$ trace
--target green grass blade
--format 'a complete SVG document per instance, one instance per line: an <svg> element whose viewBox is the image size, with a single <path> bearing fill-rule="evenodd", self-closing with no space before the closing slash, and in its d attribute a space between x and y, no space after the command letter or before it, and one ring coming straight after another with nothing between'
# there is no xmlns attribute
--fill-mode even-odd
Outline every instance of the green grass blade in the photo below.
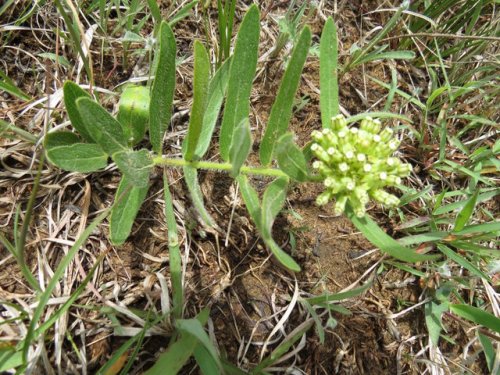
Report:
<svg viewBox="0 0 500 375"><path fill-rule="evenodd" d="M112 208L110 219L110 238L112 243L119 246L125 242L129 235L138 212L148 192L148 185L141 187L133 186L127 175L123 175L115 195L115 203Z"/></svg>
<svg viewBox="0 0 500 375"><path fill-rule="evenodd" d="M249 154L251 150L252 144L252 140L249 121L248 119L243 119L236 127L233 134L232 142L229 155L229 160L232 165L232 169L230 173L231 177L235 178L240 174L240 169L243 165Z"/></svg>
<svg viewBox="0 0 500 375"><path fill-rule="evenodd" d="M181 319L177 320L175 324L177 329L183 333L191 335L197 339L199 343L201 343L208 352L213 360L215 361L220 370L222 366L220 362L219 356L215 347L211 341L208 335L205 331L201 322L197 319Z"/></svg>
<svg viewBox="0 0 500 375"><path fill-rule="evenodd" d="M91 98L89 94L78 85L71 81L66 81L63 86L64 100L65 107L72 125L85 140L92 143L94 142L93 138L91 134L87 129L84 121L81 116L76 103L77 99L84 97L87 98Z"/></svg>
<svg viewBox="0 0 500 375"><path fill-rule="evenodd" d="M174 25L183 19L189 16L190 11L198 4L199 0L193 0L185 5L176 13L174 15L168 22L171 27L174 27Z"/></svg>
<svg viewBox="0 0 500 375"><path fill-rule="evenodd" d="M471 263L466 259L458 254L448 247L442 244L438 244L437 246L440 251L448 258L452 260L458 264L462 267L468 270L474 276L485 280L490 281L490 277L483 272L476 266Z"/></svg>
<svg viewBox="0 0 500 375"><path fill-rule="evenodd" d="M208 91L210 76L210 63L208 54L205 48L201 42L195 40L194 47L194 79L193 86L194 96L187 136L185 140L186 144L184 156L185 160L192 161L202 131L203 119L207 104L208 98Z"/></svg>
<svg viewBox="0 0 500 375"><path fill-rule="evenodd" d="M14 138L15 137L17 136L19 138L31 143L37 143L38 139L37 137L26 131L18 127L13 124L6 122L0 119L0 137L4 137L5 138L10 137L10 135L5 135L5 132L11 132L15 134Z"/></svg>
<svg viewBox="0 0 500 375"><path fill-rule="evenodd" d="M215 127L222 105L226 93L229 80L229 74L231 59L227 59L223 64L216 72L214 76L211 80L209 86L208 102L206 108L203 118L203 123L200 136L195 153L195 157L199 159L203 158L209 147Z"/></svg>
<svg viewBox="0 0 500 375"><path fill-rule="evenodd" d="M359 60L357 64L362 64L373 61L386 59L399 60L411 60L415 58L415 53L412 51L388 51L386 52L376 52L368 54Z"/></svg>
<svg viewBox="0 0 500 375"><path fill-rule="evenodd" d="M162 20L161 11L156 0L147 0L148 5L151 12L151 14L156 24L160 24Z"/></svg>
<svg viewBox="0 0 500 375"><path fill-rule="evenodd" d="M198 180L197 171L195 168L188 166L183 167L184 177L187 186L190 193L193 204L204 223L206 225L210 227L215 227L215 222L204 206L203 195L200 188Z"/></svg>
<svg viewBox="0 0 500 375"><path fill-rule="evenodd" d="M356 217L351 208L347 205L346 210L346 214L356 227L357 229L361 231L366 238L383 252L397 259L407 262L417 262L433 260L440 256L419 254L409 248L403 246L391 237L386 234L375 222L366 215L365 217L361 218Z"/></svg>
<svg viewBox="0 0 500 375"><path fill-rule="evenodd" d="M229 157L229 151L235 126L240 123L243 119L248 117L250 104L249 100L252 84L256 70L260 29L260 15L257 7L254 3L247 12L241 24L238 34L229 74L229 84L224 113L220 133L220 153L222 158L227 161Z"/></svg>
<svg viewBox="0 0 500 375"><path fill-rule="evenodd" d="M200 369L202 375L221 375L221 370L217 363L213 358L208 350L202 345L198 344L195 348L193 353L196 361Z"/></svg>
<svg viewBox="0 0 500 375"><path fill-rule="evenodd" d="M332 294L326 294L319 296L308 298L306 300L310 305L314 306L318 305L319 306L325 306L333 302L337 302L357 296L363 293L371 287L373 283L373 278L362 285L362 286L345 292L341 292Z"/></svg>
<svg viewBox="0 0 500 375"><path fill-rule="evenodd" d="M479 193L479 189L477 189L468 200L465 204L463 208L458 214L456 218L454 227L454 231L461 231L465 226L471 218L474 211Z"/></svg>
<svg viewBox="0 0 500 375"><path fill-rule="evenodd" d="M170 189L167 177L165 170L163 177L164 190L165 208L165 214L168 233L169 263L172 286L173 304L172 313L174 318L178 319L182 317L184 302L184 296L182 282L182 260L178 237L177 226Z"/></svg>
<svg viewBox="0 0 500 375"><path fill-rule="evenodd" d="M88 227L87 227L62 259L55 270L53 275L42 294L38 297L38 305L34 312L24 340L23 351L23 358L25 363L26 363L30 346L37 338L35 334L36 327L55 288L60 279L78 251L92 233L102 221L106 218L110 211L109 207L96 217Z"/></svg>
<svg viewBox="0 0 500 375"><path fill-rule="evenodd" d="M167 128L171 118L172 108L175 86L175 76L176 68L175 64L176 50L176 46L175 37L168 23L162 21L159 34L159 49L158 62L155 74L155 79L152 87L150 107L150 139L153 149L156 153L161 154L164 134Z"/></svg>
<svg viewBox="0 0 500 375"><path fill-rule="evenodd" d="M190 358L195 348L198 344L198 340L194 337L188 334L185 334L172 344L168 348L159 358L153 366L149 370L144 373L144 375L176 375L182 368Z"/></svg>
<svg viewBox="0 0 500 375"><path fill-rule="evenodd" d="M88 98L82 97L76 100L76 104L86 128L94 140L109 156L116 152L128 149L127 148L127 142L120 123L114 118L98 103Z"/></svg>
<svg viewBox="0 0 500 375"><path fill-rule="evenodd" d="M25 93L15 85L13 81L1 70L0 71L0 90L2 90L22 100L26 101L31 100L30 96Z"/></svg>
<svg viewBox="0 0 500 375"><path fill-rule="evenodd" d="M286 132L291 117L294 100L299 84L302 72L309 50L311 42L311 32L309 27L305 27L301 33L298 41L293 51L286 70L284 74L274 103L272 107L267 127L260 146L260 160L263 165L269 165L271 162L276 141Z"/></svg>
<svg viewBox="0 0 500 375"><path fill-rule="evenodd" d="M470 321L488 328L500 334L500 319L493 315L481 309L472 306L460 304L454 304L450 306L450 310L457 315Z"/></svg>
<svg viewBox="0 0 500 375"><path fill-rule="evenodd" d="M339 99L338 76L338 51L337 30L333 20L330 16L326 22L321 36L320 45L320 104L322 127L329 127L331 118L339 113Z"/></svg>

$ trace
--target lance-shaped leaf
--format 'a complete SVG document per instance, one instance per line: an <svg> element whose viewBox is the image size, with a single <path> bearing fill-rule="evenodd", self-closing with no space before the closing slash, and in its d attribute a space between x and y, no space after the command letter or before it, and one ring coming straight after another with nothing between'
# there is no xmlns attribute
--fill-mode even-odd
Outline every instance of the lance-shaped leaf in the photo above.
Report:
<svg viewBox="0 0 500 375"><path fill-rule="evenodd" d="M125 137L130 145L135 145L143 139L148 126L149 118L149 109L150 99L149 88L145 86L127 86L120 97L119 108L117 119L121 124Z"/></svg>
<svg viewBox="0 0 500 375"><path fill-rule="evenodd" d="M85 124L86 128L91 134L93 139L109 156L117 152L127 149L127 143L123 131L119 122L115 119L101 106L96 102L88 98L80 98L76 101L79 112L84 116L82 118Z"/></svg>
<svg viewBox="0 0 500 375"><path fill-rule="evenodd" d="M306 159L302 151L294 142L292 133L285 133L278 141L276 147L276 153L278 164L281 170L293 179L301 182L306 181L308 176Z"/></svg>
<svg viewBox="0 0 500 375"><path fill-rule="evenodd" d="M276 258L282 265L291 270L297 272L301 270L300 266L295 262L291 256L281 249L277 243L273 240L271 230L274 219L281 209L283 204L285 195L283 192L286 188L286 179L282 178L275 180L266 190L264 197L265 202L261 205L256 191L250 184L246 175L239 175L238 180L243 200L255 224L261 235L264 242ZM274 193L278 197L272 197Z"/></svg>
<svg viewBox="0 0 500 375"><path fill-rule="evenodd" d="M260 28L260 15L257 7L254 3L247 12L241 24L237 37L234 53L231 64L229 75L229 84L224 113L220 133L220 150L221 156L226 162L229 158L229 151L232 139L234 129L243 119L248 117L250 104L250 93L256 69L258 52L258 47Z"/></svg>
<svg viewBox="0 0 500 375"><path fill-rule="evenodd" d="M232 165L232 169L230 173L231 177L235 178L239 173L241 168L248 156L251 150L252 142L250 127L248 119L242 120L235 129L233 135L232 143L230 149L229 160Z"/></svg>
<svg viewBox="0 0 500 375"><path fill-rule="evenodd" d="M210 74L210 63L208 54L205 48L201 42L195 40L194 49L194 65L193 102L187 136L184 143L185 148L184 157L187 161L192 161L201 133L203 122L203 117L206 109L208 97L208 89Z"/></svg>
<svg viewBox="0 0 500 375"><path fill-rule="evenodd" d="M138 151L128 150L118 152L113 154L112 158L122 173L127 176L129 182L136 187L145 187L148 185L150 172L154 165L147 149L143 149Z"/></svg>
<svg viewBox="0 0 500 375"><path fill-rule="evenodd" d="M332 18L330 16L327 20L323 29L320 41L320 105L322 124L323 127L329 127L331 118L339 113L338 75L338 46L336 26Z"/></svg>
<svg viewBox="0 0 500 375"><path fill-rule="evenodd" d="M45 146L48 160L53 164L64 170L68 171L85 173L94 172L107 166L108 155L96 144L82 143L76 134L69 132L54 132L47 135L45 139Z"/></svg>
<svg viewBox="0 0 500 375"><path fill-rule="evenodd" d="M90 95L78 85L71 81L66 81L63 87L64 101L65 107L72 125L85 140L89 142L94 142L93 138L90 132L88 131L76 104L77 99L84 97L86 98L90 98Z"/></svg>
<svg viewBox="0 0 500 375"><path fill-rule="evenodd" d="M159 38L159 53L158 62L155 74L155 79L152 87L150 107L150 140L154 151L159 154L162 150L163 137L171 118L173 100L175 85L175 66L176 48L175 37L168 23L162 22L160 27Z"/></svg>
<svg viewBox="0 0 500 375"><path fill-rule="evenodd" d="M302 70L308 54L311 41L311 32L309 27L305 27L300 34L298 41L294 49L281 83L276 99L272 107L267 127L260 146L260 160L263 165L269 165L271 161L276 142L286 131L292 114L292 110L296 93L298 88Z"/></svg>
<svg viewBox="0 0 500 375"><path fill-rule="evenodd" d="M133 185L126 175L123 175L115 196L115 202L112 208L110 219L110 236L111 242L115 245L120 245L124 243L130 234L134 222L138 212L148 192L148 184L144 187L137 187Z"/></svg>
<svg viewBox="0 0 500 375"><path fill-rule="evenodd" d="M227 90L229 75L229 71L231 59L227 59L217 71L211 80L209 86L209 94L207 106L204 114L201 134L196 148L195 157L200 160L205 154L209 147L212 136L222 105L223 100Z"/></svg>
<svg viewBox="0 0 500 375"><path fill-rule="evenodd" d="M215 222L204 206L203 195L200 188L198 180L197 171L195 168L188 166L183 167L185 181L191 196L192 202L205 225L211 227L215 227Z"/></svg>

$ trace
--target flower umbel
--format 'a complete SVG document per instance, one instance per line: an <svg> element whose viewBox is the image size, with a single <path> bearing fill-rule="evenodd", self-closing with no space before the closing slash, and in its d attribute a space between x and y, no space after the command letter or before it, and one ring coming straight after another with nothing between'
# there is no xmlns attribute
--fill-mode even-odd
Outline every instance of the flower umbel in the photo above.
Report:
<svg viewBox="0 0 500 375"><path fill-rule="evenodd" d="M323 178L325 191L316 198L317 205L327 204L332 198L336 201L334 209L336 214L342 214L348 201L358 217L364 217L366 210L366 205L371 198L386 206L392 207L398 205L400 199L382 189L388 186L396 186L401 184L401 179L408 176L411 171L411 164L402 163L398 158L392 156L399 146L399 141L393 137L393 131L388 128L381 130L381 121L367 117L361 121L359 128L355 127L348 127L345 119L341 114L331 118L331 126L320 131L312 132L313 143L311 149L317 160L313 162L313 166Z"/></svg>

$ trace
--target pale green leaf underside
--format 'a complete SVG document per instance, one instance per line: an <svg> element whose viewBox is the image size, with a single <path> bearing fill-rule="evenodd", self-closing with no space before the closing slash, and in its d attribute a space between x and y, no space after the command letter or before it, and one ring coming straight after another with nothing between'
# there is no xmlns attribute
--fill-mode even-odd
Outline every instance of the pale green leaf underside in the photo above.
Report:
<svg viewBox="0 0 500 375"><path fill-rule="evenodd" d="M84 97L86 98L90 98L90 95L78 85L71 81L66 81L63 88L64 98L64 102L67 113L72 125L85 140L89 142L93 142L93 138L90 133L87 129L83 119L82 118L76 104L77 99Z"/></svg>
<svg viewBox="0 0 500 375"><path fill-rule="evenodd" d="M322 124L323 127L329 127L330 119L339 113L338 75L337 65L338 61L338 51L337 30L333 20L330 16L326 22L322 32L320 43L320 105Z"/></svg>
<svg viewBox="0 0 500 375"><path fill-rule="evenodd" d="M129 144L134 145L141 141L144 137L148 126L149 118L149 107L150 99L149 88L145 86L127 86L120 97L119 108L117 119L121 125L125 136Z"/></svg>
<svg viewBox="0 0 500 375"><path fill-rule="evenodd" d="M121 180L115 196L115 202L112 208L110 219L110 238L112 243L116 245L120 245L124 243L129 236L134 222L138 212L147 194L148 186L142 187L134 187L125 174Z"/></svg>
<svg viewBox="0 0 500 375"><path fill-rule="evenodd" d="M108 155L96 144L74 143L70 145L53 147L47 149L47 156L50 162L62 169L67 171L85 173L94 172L107 166Z"/></svg>
<svg viewBox="0 0 500 375"><path fill-rule="evenodd" d="M203 195L200 188L197 175L197 169L187 166L183 168L184 173L184 177L187 186L190 193L193 204L204 223L206 225L210 227L215 227L215 222L204 206Z"/></svg>
<svg viewBox="0 0 500 375"><path fill-rule="evenodd" d="M144 187L148 185L150 172L153 167L153 163L150 157L148 150L144 149L137 151L127 150L118 152L112 155L113 159L122 173L126 175L131 184L137 187Z"/></svg>
<svg viewBox="0 0 500 375"><path fill-rule="evenodd" d="M234 130L232 142L230 149L229 160L232 165L231 177L235 178L239 173L240 169L243 165L249 154L251 150L252 142L250 127L248 119L243 119Z"/></svg>
<svg viewBox="0 0 500 375"><path fill-rule="evenodd" d="M276 156L280 169L293 179L302 182L307 180L308 176L306 160L302 151L293 141L293 133L286 133L278 141L276 147Z"/></svg>

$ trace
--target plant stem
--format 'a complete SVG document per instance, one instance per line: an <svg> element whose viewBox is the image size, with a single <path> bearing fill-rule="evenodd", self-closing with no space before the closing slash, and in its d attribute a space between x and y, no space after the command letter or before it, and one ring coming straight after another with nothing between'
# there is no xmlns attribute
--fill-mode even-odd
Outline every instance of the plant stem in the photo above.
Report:
<svg viewBox="0 0 500 375"><path fill-rule="evenodd" d="M153 163L156 165L164 165L176 167L190 166L197 169L231 171L233 166L229 163L220 163L204 161L194 161L190 162L183 159L169 158L161 156L153 157ZM244 174L250 174L266 176L283 177L287 177L287 174L278 169L273 168L259 167L242 166L240 171Z"/></svg>

